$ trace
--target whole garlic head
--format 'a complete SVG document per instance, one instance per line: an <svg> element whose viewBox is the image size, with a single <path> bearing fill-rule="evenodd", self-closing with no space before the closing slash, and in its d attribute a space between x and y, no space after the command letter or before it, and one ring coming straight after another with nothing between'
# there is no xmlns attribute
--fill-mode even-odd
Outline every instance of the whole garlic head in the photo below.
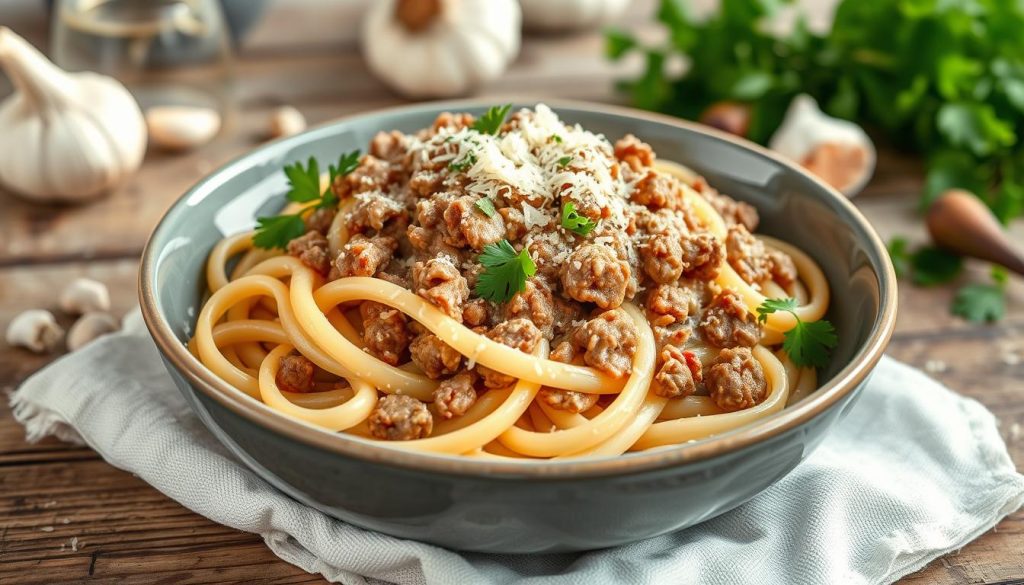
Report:
<svg viewBox="0 0 1024 585"><path fill-rule="evenodd" d="M6 27L0 27L0 66L13 81L17 91L0 104L0 184L27 198L41 201L58 200L74 201L94 197L115 187L138 168L144 155L147 138L145 124L139 107L127 89L115 79L88 72L69 74L59 69L22 38Z"/></svg>
<svg viewBox="0 0 1024 585"><path fill-rule="evenodd" d="M862 190L873 175L877 155L873 143L861 127L849 121L831 117L822 112L813 98L804 93L793 99L781 124L769 141L768 147L794 160L849 197L853 197Z"/></svg>
<svg viewBox="0 0 1024 585"><path fill-rule="evenodd" d="M367 10L362 33L362 47L370 69L387 84L404 95L417 98L453 96L465 94L483 83L501 75L520 50L520 5L514 0L380 0L372 3Z"/></svg>
<svg viewBox="0 0 1024 585"><path fill-rule="evenodd" d="M548 31L594 29L609 24L622 14L629 4L629 0L520 0L525 25L527 29Z"/></svg>

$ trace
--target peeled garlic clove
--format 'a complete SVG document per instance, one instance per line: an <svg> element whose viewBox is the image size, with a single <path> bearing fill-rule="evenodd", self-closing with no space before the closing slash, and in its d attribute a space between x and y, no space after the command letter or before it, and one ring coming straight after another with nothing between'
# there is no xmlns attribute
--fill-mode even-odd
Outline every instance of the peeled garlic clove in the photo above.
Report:
<svg viewBox="0 0 1024 585"><path fill-rule="evenodd" d="M769 141L769 148L796 161L823 180L849 197L854 196L862 190L873 174L876 162L876 149L862 128L852 122L831 117L823 113L814 99L807 95L803 94L794 98L781 125Z"/></svg>
<svg viewBox="0 0 1024 585"><path fill-rule="evenodd" d="M271 113L268 131L268 137L273 138L285 137L299 133L306 129L306 121L302 113L292 106L282 106L277 108Z"/></svg>
<svg viewBox="0 0 1024 585"><path fill-rule="evenodd" d="M83 315L71 326L67 333L66 344L69 351L76 351L97 338L119 330L120 325L116 319L107 313L99 312L91 312Z"/></svg>
<svg viewBox="0 0 1024 585"><path fill-rule="evenodd" d="M221 126L221 118L218 112L210 108L183 106L157 106L147 110L145 116L150 138L154 144L167 150L178 151L191 150L207 143L214 138Z"/></svg>
<svg viewBox="0 0 1024 585"><path fill-rule="evenodd" d="M6 333L6 341L10 346L23 347L37 353L48 353L54 351L59 345L64 333L63 329L58 325L53 314L46 310L38 309L33 309L22 312L13 319L8 326Z"/></svg>
<svg viewBox="0 0 1024 585"><path fill-rule="evenodd" d="M110 298L108 288L101 282L86 278L77 278L70 283L61 294L59 304L62 310L71 315L80 315L88 312L110 310Z"/></svg>

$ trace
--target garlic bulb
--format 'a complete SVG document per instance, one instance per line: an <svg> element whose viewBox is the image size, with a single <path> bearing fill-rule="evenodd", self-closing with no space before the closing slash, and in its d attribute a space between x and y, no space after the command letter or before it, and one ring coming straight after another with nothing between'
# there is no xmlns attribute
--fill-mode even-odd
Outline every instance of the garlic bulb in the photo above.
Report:
<svg viewBox="0 0 1024 585"><path fill-rule="evenodd" d="M770 148L794 160L849 197L854 196L862 190L873 174L876 162L876 150L871 140L859 126L849 121L831 117L823 113L814 99L807 95L798 95L791 103L782 123L768 142Z"/></svg>
<svg viewBox="0 0 1024 585"><path fill-rule="evenodd" d="M370 4L362 32L363 52L372 71L398 92L416 98L451 96L465 94L481 84L499 76L518 53L520 42L520 8L515 0L381 0Z"/></svg>
<svg viewBox="0 0 1024 585"><path fill-rule="evenodd" d="M0 65L13 81L17 91L0 105L0 184L28 198L36 200L80 200L98 195L116 186L137 169L144 155L147 137L142 114L134 99L124 86L112 78L88 72L69 74L59 69L23 39L6 27L0 27Z"/></svg>
<svg viewBox="0 0 1024 585"><path fill-rule="evenodd" d="M525 25L528 29L548 31L594 29L609 24L616 18L621 15L629 4L629 0L520 0Z"/></svg>

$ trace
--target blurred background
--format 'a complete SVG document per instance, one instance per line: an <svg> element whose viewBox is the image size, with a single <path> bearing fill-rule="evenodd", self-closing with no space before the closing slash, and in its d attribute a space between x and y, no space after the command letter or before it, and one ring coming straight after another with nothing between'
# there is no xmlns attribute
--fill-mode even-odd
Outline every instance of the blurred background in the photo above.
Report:
<svg viewBox="0 0 1024 585"><path fill-rule="evenodd" d="M110 312L119 317L136 306L137 257L164 210L202 176L261 143L337 117L424 99L475 96L488 103L566 98L634 106L707 123L764 144L810 168L848 195L887 241L901 279L899 324L889 352L987 405L1000 419L1002 433L1018 466L1024 459L1024 285L1016 273L1024 270L1024 54L1024 6L1009 0L541 0L0 0L0 27L7 27L28 44L0 32L0 185L0 327L28 308L52 309L64 328L74 321L57 308L56 292L78 276L104 283L110 290ZM43 502L70 484L108 507L107 528L96 528L90 546L120 547L127 558L164 558L173 569L181 554L152 552L147 542L186 542L198 531L216 554L199 557L191 570L214 572L240 549L268 574L291 574L253 539L185 512L176 523L130 533L139 510L112 497L111 485L161 511L177 505L102 462L90 450L49 441L29 446L7 409L0 408L0 463L39 464L50 459L71 460L53 480L45 468L19 475L22 491ZM944 559L919 576L922 582L992 582L1024 575L1021 557L1024 512L1015 514L956 558ZM99 131L48 142L25 129L45 115L61 122L71 116L46 97L88 85L87 114ZM65 349L38 353L0 346L0 389L9 390ZM74 556L68 535L57 532L13 552L26 562ZM107 75L95 87L59 70ZM52 69L33 55L34 45L60 69ZM80 153L113 152L79 165Z"/></svg>

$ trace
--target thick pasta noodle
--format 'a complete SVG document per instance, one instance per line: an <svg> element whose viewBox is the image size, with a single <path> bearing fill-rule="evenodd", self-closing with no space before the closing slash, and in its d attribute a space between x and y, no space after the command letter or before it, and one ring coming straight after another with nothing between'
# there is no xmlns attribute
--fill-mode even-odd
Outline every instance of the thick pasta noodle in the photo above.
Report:
<svg viewBox="0 0 1024 585"><path fill-rule="evenodd" d="M816 370L797 367L779 347L784 333L801 321L820 320L829 306L828 282L812 258L793 246L771 238L740 233L762 258L776 258L771 276L753 280L746 275L754 256L737 256L725 243L738 228L729 213L740 205L718 194L706 195L695 174L681 166L631 153L575 126L553 125L551 111L541 106L518 114L493 139L450 119L403 141L406 157L389 159L377 140L352 175L383 165L405 172L388 193L378 184L370 195L357 190L343 176L330 187L338 198L337 210L290 207L310 228L304 239L319 245L332 262L328 271L292 240L281 250L254 248L253 232L229 236L213 247L205 270L210 294L198 317L189 350L235 390L287 416L327 429L409 450L471 457L532 460L609 456L690 442L729 432L779 411L817 388ZM449 215L460 199L434 193L425 200L446 205L438 224L429 224L423 201L397 205L384 200L413 185L425 161L441 160L429 171L443 176L465 174L460 185L464 198L493 200L507 228L517 218L545 211L545 206L511 202L514 172L487 158L490 145L511 160L524 157L514 141L542 144L529 151L539 168L561 186L562 198L586 212L587 199L572 199L571 181L587 181L591 191L607 183L626 202L612 204L592 234L565 234L571 251L545 265L541 237L528 235L540 219L525 217L527 235L510 243L517 252L537 253L537 272L509 299L478 300L482 290L449 286L463 306L461 314L424 279L429 268L469 273L481 246L472 240L487 230L469 231L460 226L489 221L495 214L453 222ZM657 219L657 204L636 196L645 181L661 181L675 198L668 216L687 220L678 232L635 232L633 249L615 248L615 213L637 216L628 225ZM708 234L717 242L703 271L662 274L655 241L666 234ZM630 261L607 260L628 282L577 287L570 273L584 263L601 245ZM606 164L562 172L566 164L544 166L549 143L568 144L576 158L595 151ZM361 274L348 260L375 242L396 242L378 268ZM770 314L763 325L755 322L756 309L768 298L796 298L795 316L784 312ZM496 191L483 192L491 177L474 168L493 165L505 174ZM728 328L713 329L716 302L734 312ZM467 143L477 150L467 169L457 163ZM444 243L417 247L429 226ZM617 303L601 295L618 283L627 288ZM402 232L388 232L388 221L406 212ZM663 292L675 303L666 310L652 299ZM756 328L758 338L746 343L740 333ZM525 192L536 180L526 177L517 188ZM488 319L472 317L471 304ZM678 300L691 291L697 300ZM464 264L443 258L447 252Z"/></svg>

